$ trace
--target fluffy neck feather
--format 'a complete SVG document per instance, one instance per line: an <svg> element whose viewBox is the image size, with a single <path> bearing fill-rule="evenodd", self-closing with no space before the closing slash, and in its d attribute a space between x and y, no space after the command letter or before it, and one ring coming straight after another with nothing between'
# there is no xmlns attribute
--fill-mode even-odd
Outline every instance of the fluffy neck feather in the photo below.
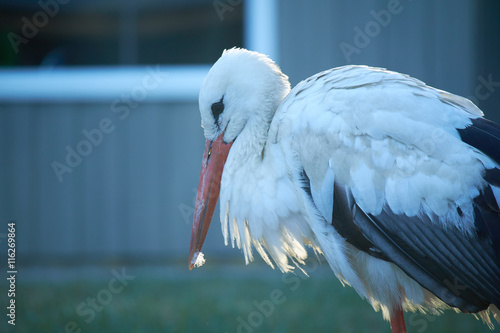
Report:
<svg viewBox="0 0 500 333"><path fill-rule="evenodd" d="M253 261L252 246L259 253L266 263L274 267L272 260L284 273L293 269L293 265L303 264L308 255L304 245L311 245L316 251L320 252L314 241L311 231L300 213L301 202L297 195L289 171L276 161L285 159L280 148L272 144L267 147L264 154L271 119L254 117L252 121L248 122L234 143L224 169L220 199L220 213L223 233L227 245L230 238L232 245L242 249L247 263ZM274 112L267 114L272 116ZM289 264L290 259L293 264Z"/></svg>

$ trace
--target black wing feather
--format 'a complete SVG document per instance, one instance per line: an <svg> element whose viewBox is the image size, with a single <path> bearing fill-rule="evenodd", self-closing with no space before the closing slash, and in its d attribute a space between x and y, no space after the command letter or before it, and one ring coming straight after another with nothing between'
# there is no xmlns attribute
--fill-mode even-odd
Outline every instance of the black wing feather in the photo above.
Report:
<svg viewBox="0 0 500 333"><path fill-rule="evenodd" d="M339 234L346 239L346 241L354 246L358 249L367 253L373 256L387 261L389 259L377 247L364 236L362 231L358 225L354 221L354 199L351 193L345 190L336 184L334 184L334 195L332 219L332 224Z"/></svg>
<svg viewBox="0 0 500 333"><path fill-rule="evenodd" d="M443 235L437 235L433 232L436 227L428 217L426 221L421 221L419 217L410 218L405 215L401 216L390 213L385 210L378 216L367 214L355 204L351 193L340 185L335 185L335 195L334 216L341 212L343 212L334 227L338 230L352 229L359 230L366 239L382 254L381 258L395 264L411 277L424 287L432 292L446 303L468 312L476 312L488 307L489 303L473 295L470 289L464 288L466 279L460 274L456 274L450 266L457 265L458 258L448 251L444 251L440 242ZM348 242L359 249L364 251L355 240L360 238L346 237ZM343 225L339 229L339 223Z"/></svg>
<svg viewBox="0 0 500 333"><path fill-rule="evenodd" d="M486 239L482 239L478 236L468 236L456 228L440 229L428 216L417 216L411 217L395 214L387 207L378 215L367 214L358 206L354 204L354 222L361 230L364 236L381 251L387 260L395 264L421 285L449 305L458 308L464 312L477 312L488 308L490 304L500 304L500 269L496 262L495 255L491 245Z"/></svg>
<svg viewBox="0 0 500 333"><path fill-rule="evenodd" d="M490 157L500 164L500 126L497 124L484 118L471 119L472 124L462 129L457 129L462 141L474 147Z"/></svg>
<svg viewBox="0 0 500 333"><path fill-rule="evenodd" d="M457 129L462 141L473 147L493 159L496 163L500 164L500 125L483 118L470 119L472 124L462 129ZM476 225L479 231L485 238L489 239L494 249L499 266L500 264L500 211L497 201L490 187L486 186L480 195L475 199L476 209ZM500 170L497 168L486 169L484 176L485 181L492 186L500 188Z"/></svg>
<svg viewBox="0 0 500 333"><path fill-rule="evenodd" d="M338 184L334 184L334 202L332 223L336 230L353 246L378 258L394 263L421 285L449 305L458 308L464 312L476 312L487 309L491 303L500 306L500 209L490 185L500 187L500 168L485 170L484 179L488 184L474 200L474 213L476 232L467 234L455 227L444 229L438 226L436 218L425 215L409 217L403 214L395 214L386 206L379 215L366 214L355 202L349 190ZM464 129L457 129L462 140L500 164L500 126L483 118L471 119L472 124Z"/></svg>

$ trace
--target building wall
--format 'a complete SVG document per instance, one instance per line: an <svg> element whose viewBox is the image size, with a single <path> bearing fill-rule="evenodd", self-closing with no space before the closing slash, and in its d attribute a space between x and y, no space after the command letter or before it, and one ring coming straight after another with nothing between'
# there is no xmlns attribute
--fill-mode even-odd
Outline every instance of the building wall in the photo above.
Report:
<svg viewBox="0 0 500 333"><path fill-rule="evenodd" d="M475 5L473 1L425 1L395 0L377 1L371 0L353 1L317 1L309 2L297 0L287 1L283 0L279 2L280 46L280 63L282 68L290 77L293 84L323 70L349 64L356 64L382 67L411 75L435 87L466 96L474 94L477 73L475 66L476 57L475 14Z"/></svg>
<svg viewBox="0 0 500 333"><path fill-rule="evenodd" d="M0 165L0 221L17 220L18 249L26 261L79 260L94 262L122 257L147 261L187 257L196 189L198 180L204 141L197 104L193 103L155 103L139 104L125 119L120 119L121 114L111 112L109 103L33 103L0 104L0 130L2 134L0 153L5 158ZM73 155L68 165L66 158L68 154L67 147L87 154L90 140L83 134L84 129L93 134L92 151L79 162ZM219 250L224 246L219 229L215 224L207 244L208 249ZM55 161L71 168L71 172L60 171L60 180L52 165ZM95 130L103 120L105 131L101 140ZM59 166L58 170L69 170Z"/></svg>

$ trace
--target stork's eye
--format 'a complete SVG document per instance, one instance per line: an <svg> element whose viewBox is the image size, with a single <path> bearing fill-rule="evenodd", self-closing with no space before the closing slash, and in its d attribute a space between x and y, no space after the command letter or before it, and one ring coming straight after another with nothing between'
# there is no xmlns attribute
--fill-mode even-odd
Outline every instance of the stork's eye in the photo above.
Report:
<svg viewBox="0 0 500 333"><path fill-rule="evenodd" d="M224 110L223 98L220 98L222 99L218 102L212 104L211 106L211 110L214 117L216 124L218 121L219 116Z"/></svg>

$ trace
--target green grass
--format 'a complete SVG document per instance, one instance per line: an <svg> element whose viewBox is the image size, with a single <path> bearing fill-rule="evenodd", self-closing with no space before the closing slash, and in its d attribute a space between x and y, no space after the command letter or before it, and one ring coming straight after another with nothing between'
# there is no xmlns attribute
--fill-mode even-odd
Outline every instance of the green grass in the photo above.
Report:
<svg viewBox="0 0 500 333"><path fill-rule="evenodd" d="M6 315L2 313L0 332L67 332L98 332L252 332L390 332L390 325L383 320L381 314L374 312L369 304L359 298L352 288L344 287L332 276L321 274L304 280L292 275L268 274L263 278L239 276L235 277L215 273L205 276L196 272L178 275L167 274L160 278L137 273L137 277L120 291L112 295L112 299L102 298L106 303L100 311L94 311L93 319L88 312L91 307L86 305L87 314L78 314L76 310L80 304L88 304L88 299L108 294L110 277L93 281L39 282L18 282L16 297L16 325L14 330L6 322ZM490 332L486 325L471 316L448 311L443 315L438 317L407 313L406 317L408 332ZM3 308L6 301L5 285L1 284L0 300ZM256 308L255 302L264 307L264 314ZM250 321L249 326L239 327L242 321Z"/></svg>

